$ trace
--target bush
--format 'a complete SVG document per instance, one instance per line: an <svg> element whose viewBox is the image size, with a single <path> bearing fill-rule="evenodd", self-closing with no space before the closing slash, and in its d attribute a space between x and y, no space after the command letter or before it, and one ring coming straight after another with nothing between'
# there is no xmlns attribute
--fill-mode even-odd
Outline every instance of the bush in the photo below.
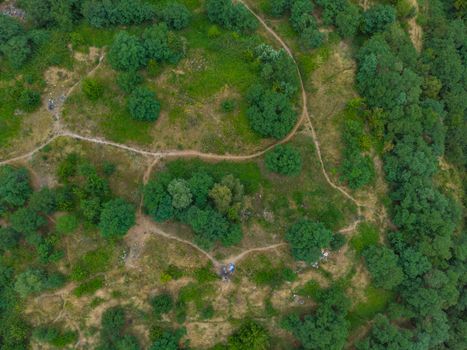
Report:
<svg viewBox="0 0 467 350"><path fill-rule="evenodd" d="M153 308L153 311L156 316L160 316L167 313L171 311L174 305L173 304L173 299L171 295L167 293L162 293L164 294L160 294L153 297L150 302Z"/></svg>
<svg viewBox="0 0 467 350"><path fill-rule="evenodd" d="M162 20L172 29L179 30L187 27L190 21L190 13L186 6L177 2L173 2L168 4L162 11Z"/></svg>
<svg viewBox="0 0 467 350"><path fill-rule="evenodd" d="M135 223L135 206L120 198L117 198L104 204L100 217L99 227L102 236L107 238L114 237L119 237L125 235L128 231Z"/></svg>
<svg viewBox="0 0 467 350"><path fill-rule="evenodd" d="M228 349L243 350L266 350L270 348L270 337L267 330L262 326L254 321L248 320L243 322L243 323L236 332L228 338Z"/></svg>
<svg viewBox="0 0 467 350"><path fill-rule="evenodd" d="M104 283L104 278L102 277L96 277L79 285L78 287L73 290L73 294L77 297L80 297L84 295L91 295L95 293L95 292L103 287Z"/></svg>
<svg viewBox="0 0 467 350"><path fill-rule="evenodd" d="M300 152L294 147L290 145L277 145L274 149L266 153L265 159L265 163L268 170L274 172L284 175L292 176L297 175L301 172L302 162Z"/></svg>
<svg viewBox="0 0 467 350"><path fill-rule="evenodd" d="M146 88L141 88L136 89L130 96L128 100L128 108L133 119L141 121L154 121L158 119L160 111L160 103L156 98L156 94Z"/></svg>
<svg viewBox="0 0 467 350"><path fill-rule="evenodd" d="M39 92L32 90L28 89L24 89L26 90L23 90L19 98L19 102L23 109L28 112L32 112L38 108L41 102L41 96Z"/></svg>
<svg viewBox="0 0 467 350"><path fill-rule="evenodd" d="M96 101L97 100L102 96L103 92L103 87L102 83L95 79L90 78L86 78L83 82L82 89L83 92L88 99L92 101Z"/></svg>
<svg viewBox="0 0 467 350"><path fill-rule="evenodd" d="M330 247L332 251L337 251L344 246L346 242L346 236L340 233L335 233L332 238L330 243Z"/></svg>
<svg viewBox="0 0 467 350"><path fill-rule="evenodd" d="M48 343L58 348L63 348L70 344L75 342L78 338L77 332L73 331L66 330L64 331L59 328L52 326L39 326L38 328L34 329L33 333L33 337L40 342L44 343Z"/></svg>
<svg viewBox="0 0 467 350"><path fill-rule="evenodd" d="M228 112L232 112L235 108L236 107L236 103L235 100L229 99L227 99L223 101L221 105L222 111L228 113Z"/></svg>
<svg viewBox="0 0 467 350"><path fill-rule="evenodd" d="M117 84L125 93L129 94L136 89L136 87L142 83L143 82L143 78L138 72L132 71L128 71L130 72L123 72L118 75L116 80Z"/></svg>

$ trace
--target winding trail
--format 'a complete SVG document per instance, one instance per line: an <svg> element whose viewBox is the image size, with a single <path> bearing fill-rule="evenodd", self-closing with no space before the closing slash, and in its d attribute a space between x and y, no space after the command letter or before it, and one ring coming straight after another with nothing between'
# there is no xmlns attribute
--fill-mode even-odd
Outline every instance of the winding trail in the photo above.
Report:
<svg viewBox="0 0 467 350"><path fill-rule="evenodd" d="M361 208L366 205L359 202L342 187L334 183L330 178L327 172L323 161L319 142L307 106L307 96L302 76L297 63L289 47L273 29L242 0L236 0L245 6L259 22L268 33L272 35L292 59L296 67L300 85L302 105L302 109L299 119L293 128L285 138L274 143L262 150L248 155L239 155L206 153L195 150L178 150L150 151L127 145L106 140L102 138L84 136L68 130L61 125L61 112L64 102L55 111L56 118L52 132L44 142L28 153L0 161L0 166L22 160L29 159L48 145L60 137L65 137L87 142L109 146L145 156L155 158L148 168L143 177L143 181L148 181L153 166L162 158L195 157L211 160L243 161L259 157L277 145L285 143L293 138L302 124L310 131L323 175L329 185L350 200L357 206L358 218L350 225L338 231L344 233L353 231L361 221ZM286 245L286 243L278 243L263 247L252 248L245 251L236 256L230 257L222 261L218 261L208 252L189 241L163 231L144 215L139 214L138 223L144 229L169 239L175 240L193 247L207 257L217 268L226 262L238 262L252 252L267 251ZM66 99L85 78L93 74L100 66L104 60L105 55L102 53L96 66L70 88L65 95Z"/></svg>

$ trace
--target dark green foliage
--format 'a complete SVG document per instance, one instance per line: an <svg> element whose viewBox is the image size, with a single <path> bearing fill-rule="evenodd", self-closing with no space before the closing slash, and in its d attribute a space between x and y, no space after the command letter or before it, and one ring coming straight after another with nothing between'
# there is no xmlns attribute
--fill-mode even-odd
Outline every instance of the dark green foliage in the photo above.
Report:
<svg viewBox="0 0 467 350"><path fill-rule="evenodd" d="M185 329L179 329L176 331L166 330L158 337L149 349L152 350L174 350L183 349L180 346L180 341L182 337L186 332Z"/></svg>
<svg viewBox="0 0 467 350"><path fill-rule="evenodd" d="M373 6L369 9L363 14L363 32L369 34L373 34L377 32L382 32L391 24L396 21L396 12L393 6L387 5L378 4Z"/></svg>
<svg viewBox="0 0 467 350"><path fill-rule="evenodd" d="M69 181L71 177L75 176L77 172L77 167L79 162L79 158L77 154L73 153L70 153L59 164L57 168L57 176L60 182L65 183Z"/></svg>
<svg viewBox="0 0 467 350"><path fill-rule="evenodd" d="M345 10L349 4L347 0L315 0L315 2L322 10L321 16L324 24L328 25L335 24L337 15Z"/></svg>
<svg viewBox="0 0 467 350"><path fill-rule="evenodd" d="M135 209L134 205L127 202L121 198L117 198L104 204L100 217L99 227L102 236L107 238L116 237L120 237L126 234L131 227L135 224Z"/></svg>
<svg viewBox="0 0 467 350"><path fill-rule="evenodd" d="M33 337L39 341L43 343L47 343L58 348L63 348L70 344L75 342L78 338L77 332L68 330L63 330L57 327L53 326L41 326L33 330Z"/></svg>
<svg viewBox="0 0 467 350"><path fill-rule="evenodd" d="M195 204L200 207L204 206L207 202L209 190L211 189L214 184L214 180L211 176L204 172L197 172L189 179L188 183L190 191L193 196Z"/></svg>
<svg viewBox="0 0 467 350"><path fill-rule="evenodd" d="M32 189L31 189L28 171L24 168L20 168L16 169L8 165L0 167L0 207L4 206L8 208L15 208L24 205L26 201L32 193Z"/></svg>
<svg viewBox="0 0 467 350"><path fill-rule="evenodd" d="M142 83L143 79L141 75L137 72L133 71L128 71L130 72L122 72L118 75L116 80L117 84L125 93L129 94L136 89L136 87Z"/></svg>
<svg viewBox="0 0 467 350"><path fill-rule="evenodd" d="M47 289L52 289L61 287L65 283L65 279L63 275L59 274L53 274L47 275L44 271L35 269L29 269L16 276L16 280L14 284L15 291L22 297L26 297L31 294L36 294L41 292Z"/></svg>
<svg viewBox="0 0 467 350"><path fill-rule="evenodd" d="M404 275L402 269L399 265L397 257L392 250L382 246L371 246L364 251L363 254L365 258L368 269L372 277L373 282L376 287L387 289L392 289L401 283Z"/></svg>
<svg viewBox="0 0 467 350"><path fill-rule="evenodd" d="M16 247L18 243L20 238L20 234L8 227L6 228L1 227L3 228L0 228L0 255L4 252L14 248Z"/></svg>
<svg viewBox="0 0 467 350"><path fill-rule="evenodd" d="M349 4L344 10L338 13L335 19L335 24L338 32L341 37L346 38L351 38L356 35L362 21L362 15L359 7L353 4Z"/></svg>
<svg viewBox="0 0 467 350"><path fill-rule="evenodd" d="M114 69L125 71L135 71L147 63L147 53L145 48L137 37L131 35L124 31L120 31L115 37L108 54L108 58L110 63Z"/></svg>
<svg viewBox="0 0 467 350"><path fill-rule="evenodd" d="M331 288L320 292L318 298L318 306L313 314L307 314L301 319L295 314L288 316L283 322L284 328L291 332L300 342L304 349L343 349L348 335L349 323L346 319L347 313L350 303L343 291L336 287Z"/></svg>
<svg viewBox="0 0 467 350"><path fill-rule="evenodd" d="M313 5L310 1L304 0L296 0L292 2L290 20L292 27L299 35L299 41L305 49L311 49L320 46L324 40L324 35L319 31L316 19L312 14L313 9Z"/></svg>
<svg viewBox="0 0 467 350"><path fill-rule="evenodd" d="M8 42L12 38L20 35L24 33L24 30L22 26L19 21L18 21L12 17L2 14L0 14L0 46L1 46Z"/></svg>
<svg viewBox="0 0 467 350"><path fill-rule="evenodd" d="M399 328L391 324L385 316L380 314L375 318L375 322L369 335L362 341L357 344L357 350L384 350L388 349L395 350L405 350L415 348L415 344L413 344L411 340L412 334L407 330Z"/></svg>
<svg viewBox="0 0 467 350"><path fill-rule="evenodd" d="M19 98L19 102L23 109L28 112L31 112L35 110L39 107L41 102L40 93L34 90L28 89L24 89Z"/></svg>
<svg viewBox="0 0 467 350"><path fill-rule="evenodd" d="M164 314L168 313L169 312L173 309L174 305L173 299L171 295L167 293L163 293L155 296L151 298L150 302L153 309L154 314L159 317Z"/></svg>
<svg viewBox="0 0 467 350"><path fill-rule="evenodd" d="M83 81L82 90L86 97L92 101L96 101L97 100L102 96L104 88L103 84L99 81L95 79L89 78L88 78Z"/></svg>
<svg viewBox="0 0 467 350"><path fill-rule="evenodd" d="M93 26L100 28L115 25L124 25L139 24L154 18L155 10L153 7L142 0L108 0L104 1L94 0L84 0L82 7L82 13L86 20Z"/></svg>
<svg viewBox="0 0 467 350"><path fill-rule="evenodd" d="M174 214L174 210L172 206L172 199L162 183L154 181L149 181L144 190L144 206L147 213L156 221L162 222L168 220L172 218Z"/></svg>
<svg viewBox="0 0 467 350"><path fill-rule="evenodd" d="M10 65L14 68L18 69L23 66L26 61L31 53L31 49L28 38L25 36L17 36L12 38L7 42L1 46L0 45L0 50L3 55L8 61Z"/></svg>
<svg viewBox="0 0 467 350"><path fill-rule="evenodd" d="M286 95L266 89L257 84L249 90L248 97L247 96L250 106L247 111L247 115L249 119L252 129L264 137L272 137L280 139L286 136L292 129L296 121L297 117Z"/></svg>
<svg viewBox="0 0 467 350"><path fill-rule="evenodd" d="M107 342L116 343L123 334L124 327L126 322L124 309L118 306L107 309L102 315L101 322L101 341L104 345Z"/></svg>
<svg viewBox="0 0 467 350"><path fill-rule="evenodd" d="M340 233L334 233L330 242L330 247L332 251L337 251L345 245L347 240L346 239L345 235Z"/></svg>
<svg viewBox="0 0 467 350"><path fill-rule="evenodd" d="M29 208L37 212L41 212L45 214L52 214L57 208L57 204L55 191L45 187L38 191L33 193L30 199L29 204Z"/></svg>
<svg viewBox="0 0 467 350"><path fill-rule="evenodd" d="M286 235L286 240L290 243L292 254L295 259L304 261L311 264L317 261L321 255L321 248L329 247L332 237L332 232L325 227L322 223L309 221L309 220L302 219L290 227Z"/></svg>
<svg viewBox="0 0 467 350"><path fill-rule="evenodd" d="M177 2L171 2L162 10L161 19L172 29L179 30L184 28L188 26L190 21L190 13L186 6Z"/></svg>
<svg viewBox="0 0 467 350"><path fill-rule="evenodd" d="M265 163L268 170L281 174L291 176L297 175L300 173L302 166L302 162L300 153L297 149L290 145L277 145L274 149L266 153L265 159Z"/></svg>
<svg viewBox="0 0 467 350"><path fill-rule="evenodd" d="M235 108L236 107L236 103L235 100L227 99L223 101L221 105L222 111L228 113L228 112L232 112Z"/></svg>
<svg viewBox="0 0 467 350"><path fill-rule="evenodd" d="M230 0L208 0L205 5L207 14L210 21L226 28L229 30L247 33L254 31L257 28L258 24L254 17L242 3L235 4Z"/></svg>
<svg viewBox="0 0 467 350"><path fill-rule="evenodd" d="M78 287L73 290L73 294L77 297L80 297L84 295L90 295L94 294L97 290L103 287L104 283L104 278L102 277L98 277L91 279L79 285Z"/></svg>
<svg viewBox="0 0 467 350"><path fill-rule="evenodd" d="M292 1L288 0L270 0L269 3L269 14L274 17L279 17L285 13L290 7Z"/></svg>
<svg viewBox="0 0 467 350"><path fill-rule="evenodd" d="M270 349L270 337L268 331L261 325L256 322L251 320L248 320L243 322L241 326L228 338L227 344L227 348L233 350L265 350Z"/></svg>
<svg viewBox="0 0 467 350"><path fill-rule="evenodd" d="M168 62L174 64L178 62L183 56L183 46L179 39L171 33L165 23L162 23L145 29L142 35L142 43L145 51L146 59L149 60L153 59L159 62Z"/></svg>
<svg viewBox="0 0 467 350"><path fill-rule="evenodd" d="M281 286L285 282L292 282L297 279L297 275L291 269L282 266L278 267L267 266L260 269L255 272L253 276L253 281L257 284L261 286L269 286L272 288L277 288Z"/></svg>
<svg viewBox="0 0 467 350"><path fill-rule="evenodd" d="M10 220L12 228L19 233L22 233L27 235L36 233L38 229L46 223L45 219L39 215L33 210L29 208L23 208L19 209L11 215Z"/></svg>
<svg viewBox="0 0 467 350"><path fill-rule="evenodd" d="M128 100L128 108L132 117L136 120L143 121L154 121L158 119L160 111L160 103L156 98L156 94L152 91L146 88L140 87L135 90L130 96Z"/></svg>

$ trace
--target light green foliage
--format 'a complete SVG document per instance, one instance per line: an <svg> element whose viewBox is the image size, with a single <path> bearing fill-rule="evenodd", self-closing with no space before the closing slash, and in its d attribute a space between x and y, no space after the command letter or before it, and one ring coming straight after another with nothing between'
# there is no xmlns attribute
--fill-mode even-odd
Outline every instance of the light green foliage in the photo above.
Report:
<svg viewBox="0 0 467 350"><path fill-rule="evenodd" d="M88 78L83 81L82 86L82 90L83 92L89 100L94 101L98 100L102 95L103 94L104 88L103 84L99 81L95 79L91 78Z"/></svg>
<svg viewBox="0 0 467 350"><path fill-rule="evenodd" d="M118 75L116 80L117 84L125 93L129 94L136 89L137 86L143 82L143 79L141 75L137 72L133 71L128 71L130 72L122 72Z"/></svg>
<svg viewBox="0 0 467 350"><path fill-rule="evenodd" d="M113 247L112 245L108 245L110 246L97 249L86 253L80 257L77 261L72 263L71 275L71 279L77 281L82 281L90 277L95 274L108 270L112 266L113 258L112 260Z"/></svg>
<svg viewBox="0 0 467 350"><path fill-rule="evenodd" d="M332 232L325 227L321 222L313 222L308 220L302 219L290 227L286 235L286 240L290 243L292 254L295 259L304 261L311 264L317 261L321 255L321 248L329 247L332 236Z"/></svg>
<svg viewBox="0 0 467 350"><path fill-rule="evenodd" d="M100 217L99 227L102 236L107 238L116 237L120 237L126 234L131 227L135 224L135 209L134 205L127 202L121 198L117 198L104 204Z"/></svg>
<svg viewBox="0 0 467 350"><path fill-rule="evenodd" d="M222 213L226 213L230 206L232 201L232 194L231 190L227 186L219 184L215 184L211 190L209 192L209 197L213 200L218 211Z"/></svg>
<svg viewBox="0 0 467 350"><path fill-rule="evenodd" d="M378 243L379 239L379 234L378 229L374 226L370 224L366 223L361 223L358 227L357 235L352 238L350 242L351 246L355 249L358 254L360 254L367 248Z"/></svg>
<svg viewBox="0 0 467 350"><path fill-rule="evenodd" d="M268 170L281 174L290 176L294 176L299 174L301 170L302 166L302 162L300 153L297 149L290 145L277 145L274 149L266 153L265 159L265 163Z"/></svg>
<svg viewBox="0 0 467 350"><path fill-rule="evenodd" d="M103 287L104 283L104 278L102 277L98 277L91 279L82 283L77 287L73 290L73 293L76 297L80 297L84 295L91 295L95 293L95 292Z"/></svg>
<svg viewBox="0 0 467 350"><path fill-rule="evenodd" d="M177 209L183 209L188 207L192 201L192 195L188 184L186 180L180 179L174 179L168 184L167 190L172 198L172 206Z"/></svg>
<svg viewBox="0 0 467 350"><path fill-rule="evenodd" d="M261 325L256 322L251 320L248 320L243 322L241 326L228 338L227 345L227 349L232 350L266 350L270 348L270 337L268 331Z"/></svg>
<svg viewBox="0 0 467 350"><path fill-rule="evenodd" d="M156 98L156 94L152 91L148 89L143 87L139 87L131 94L128 100L128 108L133 119L141 121L154 121L158 119L160 112L160 103Z"/></svg>

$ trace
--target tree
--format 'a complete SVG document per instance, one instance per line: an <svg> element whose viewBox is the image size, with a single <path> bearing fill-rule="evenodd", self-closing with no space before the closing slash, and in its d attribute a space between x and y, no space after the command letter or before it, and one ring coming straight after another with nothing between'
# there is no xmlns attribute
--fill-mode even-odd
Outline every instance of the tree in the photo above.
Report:
<svg viewBox="0 0 467 350"><path fill-rule="evenodd" d="M291 1L289 0L271 0L269 6L269 14L274 17L279 17L283 15L290 7L291 5Z"/></svg>
<svg viewBox="0 0 467 350"><path fill-rule="evenodd" d="M30 198L29 204L29 208L37 212L41 212L48 215L53 213L57 208L56 194L54 190L49 189L48 187L44 187L38 191L34 192Z"/></svg>
<svg viewBox="0 0 467 350"><path fill-rule="evenodd" d="M119 306L115 306L104 311L102 315L101 322L101 342L110 342L114 343L118 341L122 334L125 323L125 312L123 308Z"/></svg>
<svg viewBox="0 0 467 350"><path fill-rule="evenodd" d="M398 264L398 259L393 251L383 246L371 246L363 252L369 272L376 287L380 287L386 289L392 289L401 283L404 277L402 269Z"/></svg>
<svg viewBox="0 0 467 350"><path fill-rule="evenodd" d="M295 124L297 116L293 110L287 97L283 94L272 91L257 85L250 89L247 97L249 104L247 111L247 116L250 122L252 129L264 137L273 137L277 139L285 137Z"/></svg>
<svg viewBox="0 0 467 350"><path fill-rule="evenodd" d="M14 37L24 34L24 30L22 26L19 21L14 18L1 13L0 16L0 46L5 44Z"/></svg>
<svg viewBox="0 0 467 350"><path fill-rule="evenodd" d="M121 31L116 35L109 51L108 58L110 63L114 69L125 71L136 71L146 63L147 58L145 49L138 38L123 31Z"/></svg>
<svg viewBox="0 0 467 350"><path fill-rule="evenodd" d="M188 26L190 21L190 12L186 6L177 2L170 2L162 11L162 20L172 29L179 30L184 28Z"/></svg>
<svg viewBox="0 0 467 350"><path fill-rule="evenodd" d="M313 3L309 1L305 0L296 0L292 2L291 11L290 22L294 30L299 33L310 26L316 28L316 20L312 15L313 7Z"/></svg>
<svg viewBox="0 0 467 350"><path fill-rule="evenodd" d="M173 179L168 185L167 189L172 198L172 206L177 209L183 209L189 206L192 201L192 195L188 184L186 180L180 179Z"/></svg>
<svg viewBox="0 0 467 350"><path fill-rule="evenodd" d="M300 34L300 42L302 46L306 49L314 49L320 46L321 46L325 39L325 34L320 32L318 28L308 27L303 30Z"/></svg>
<svg viewBox="0 0 467 350"><path fill-rule="evenodd" d="M24 205L26 201L32 193L32 189L31 189L28 171L24 168L20 168L16 169L8 165L0 167L0 206L17 207Z"/></svg>
<svg viewBox="0 0 467 350"><path fill-rule="evenodd" d="M137 72L133 71L128 71L130 72L122 72L118 75L116 80L117 84L125 93L129 94L136 89L138 85L140 85L143 81L143 79L141 75Z"/></svg>
<svg viewBox="0 0 467 350"><path fill-rule="evenodd" d="M346 239L345 235L340 233L336 233L334 234L333 235L330 243L330 247L332 251L337 251L345 245L347 240Z"/></svg>
<svg viewBox="0 0 467 350"><path fill-rule="evenodd" d="M381 32L385 30L389 25L395 22L396 18L396 12L393 6L387 5L378 4L373 6L369 9L363 14L363 29L364 33L369 34L373 34L377 32Z"/></svg>
<svg viewBox="0 0 467 350"><path fill-rule="evenodd" d="M18 69L22 67L32 52L30 47L28 37L24 36L18 36L11 38L8 42L1 46L0 45L0 50L8 61L12 67Z"/></svg>
<svg viewBox="0 0 467 350"><path fill-rule="evenodd" d="M300 152L294 147L290 145L277 145L274 149L266 153L265 159L265 163L268 170L284 175L292 176L297 175L300 173L302 166L302 162Z"/></svg>
<svg viewBox="0 0 467 350"><path fill-rule="evenodd" d="M203 207L206 205L209 192L214 183L213 178L208 174L204 172L195 172L192 176L188 181L189 186L190 190L193 195L195 204L199 207Z"/></svg>
<svg viewBox="0 0 467 350"><path fill-rule="evenodd" d="M286 235L286 240L290 243L292 254L295 259L304 261L311 264L319 260L321 253L321 249L329 246L332 238L332 232L325 227L321 222L314 222L304 219L302 219L290 227Z"/></svg>
<svg viewBox="0 0 467 350"><path fill-rule="evenodd" d="M163 183L158 182L151 180L144 188L144 192L143 201L146 212L156 221L160 222L168 220L172 218L174 214L174 209L172 205L172 199L169 193L167 192Z"/></svg>
<svg viewBox="0 0 467 350"><path fill-rule="evenodd" d="M294 335L300 342L305 350L324 349L343 349L349 330L349 322L346 317L350 303L344 292L336 287L332 287L318 294L318 305L314 313L306 315L301 319L296 314L290 315L283 321L283 327Z"/></svg>
<svg viewBox="0 0 467 350"><path fill-rule="evenodd" d="M254 17L243 4L233 4L231 0L208 0L206 3L206 10L209 20L214 23L218 24L230 30L238 31L246 33L254 31L257 27L258 23Z"/></svg>
<svg viewBox="0 0 467 350"><path fill-rule="evenodd" d="M335 24L336 16L344 10L348 4L348 0L315 0L316 4L322 8L322 12L321 16L324 24L328 25Z"/></svg>
<svg viewBox="0 0 467 350"><path fill-rule="evenodd" d="M40 93L34 90L28 89L24 89L26 90L23 90L19 98L19 102L24 110L28 112L32 112L38 108L41 102Z"/></svg>
<svg viewBox="0 0 467 350"><path fill-rule="evenodd" d="M227 349L232 350L265 350L270 348L270 337L267 330L262 326L254 321L250 320L245 320L242 324L237 331L228 338L227 345Z"/></svg>
<svg viewBox="0 0 467 350"><path fill-rule="evenodd" d="M229 208L232 202L232 192L227 186L219 184L215 184L211 190L209 192L209 197L213 200L216 207L218 211L225 214Z"/></svg>
<svg viewBox="0 0 467 350"><path fill-rule="evenodd" d="M336 17L335 22L337 29L337 31L341 37L346 38L353 38L356 34L360 26L362 21L362 16L359 7L353 4L350 4L345 7L344 11L339 12Z"/></svg>
<svg viewBox="0 0 467 350"><path fill-rule="evenodd" d="M162 23L145 29L142 35L142 42L145 50L146 56L148 60L153 59L160 62L165 62L176 63L183 57L183 46L177 38L169 32L167 25Z"/></svg>
<svg viewBox="0 0 467 350"><path fill-rule="evenodd" d="M392 325L384 315L379 314L375 317L375 321L370 332L364 340L357 343L357 349L360 350L406 350L415 348L415 344L412 343L411 339L412 335L410 331Z"/></svg>
<svg viewBox="0 0 467 350"><path fill-rule="evenodd" d="M27 270L17 276L15 283L15 290L20 296L24 298L31 294L39 293L45 289L47 284L46 281L47 277L42 271L38 270Z"/></svg>
<svg viewBox="0 0 467 350"><path fill-rule="evenodd" d="M110 201L104 204L100 217L99 227L102 236L107 238L114 237L124 236L135 223L135 207L121 198L110 200Z"/></svg>
<svg viewBox="0 0 467 350"><path fill-rule="evenodd" d="M151 298L150 302L153 309L154 314L159 317L162 315L167 313L171 311L174 305L172 296L171 295L167 293L163 293L155 296Z"/></svg>
<svg viewBox="0 0 467 350"><path fill-rule="evenodd" d="M140 87L135 90L130 96L128 100L128 108L132 117L136 120L143 121L154 121L158 119L160 112L160 102L156 98L156 94L152 91L144 87Z"/></svg>
<svg viewBox="0 0 467 350"><path fill-rule="evenodd" d="M83 81L82 90L83 92L88 99L92 101L96 101L97 100L102 96L104 88L102 83L99 81L95 79L91 78L87 78Z"/></svg>
<svg viewBox="0 0 467 350"><path fill-rule="evenodd" d="M16 247L19 241L20 237L20 235L11 228L10 227L2 228L4 227L0 228L0 255L3 253Z"/></svg>
<svg viewBox="0 0 467 350"><path fill-rule="evenodd" d="M163 332L155 341L150 348L150 350L176 350L183 349L179 345L181 337L187 332L183 328L176 331L167 330Z"/></svg>
<svg viewBox="0 0 467 350"><path fill-rule="evenodd" d="M27 235L36 233L38 229L46 223L45 219L39 215L33 210L29 208L23 208L19 209L11 215L10 220L12 228L19 233L22 233Z"/></svg>

